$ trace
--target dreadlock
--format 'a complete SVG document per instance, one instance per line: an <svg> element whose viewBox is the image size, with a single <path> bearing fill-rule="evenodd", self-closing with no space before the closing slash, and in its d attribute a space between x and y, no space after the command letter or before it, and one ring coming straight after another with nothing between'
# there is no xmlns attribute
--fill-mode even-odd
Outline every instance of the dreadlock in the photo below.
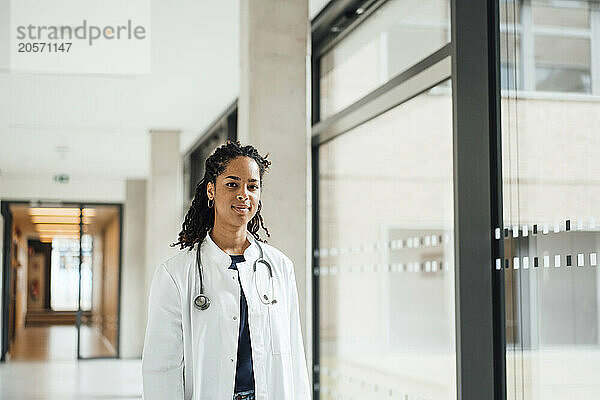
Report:
<svg viewBox="0 0 600 400"><path fill-rule="evenodd" d="M262 178L272 162L267 160L268 154L264 157L259 154L256 148L250 145L242 146L239 141L228 141L219 147L206 159L204 176L196 186L194 198L184 220L178 241L169 245L173 247L179 245L181 250L188 247L191 251L195 243L201 243L214 223L214 207L208 209L207 183L212 182L216 184L217 176L223 173L230 161L241 156L252 158L258 164L260 172L260 185L262 191ZM261 226L269 238L269 230L265 227L260 211L262 206L259 200L257 212L247 224L248 231L259 241L267 243L259 237L258 231Z"/></svg>

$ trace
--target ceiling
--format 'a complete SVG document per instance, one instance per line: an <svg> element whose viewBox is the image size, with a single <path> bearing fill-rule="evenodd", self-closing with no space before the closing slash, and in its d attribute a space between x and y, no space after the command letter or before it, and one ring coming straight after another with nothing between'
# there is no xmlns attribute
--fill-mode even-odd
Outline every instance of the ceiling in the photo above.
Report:
<svg viewBox="0 0 600 400"><path fill-rule="evenodd" d="M75 178L125 178L146 177L149 166L149 129L178 129L182 131L181 150L185 151L209 123L235 99L239 91L239 0L200 1L196 0L174 1L151 1L151 73L125 75L59 74L9 73L9 53L10 0L0 0L0 115L0 169L3 176L37 177L65 172Z"/></svg>
<svg viewBox="0 0 600 400"><path fill-rule="evenodd" d="M181 129L181 151L185 152L201 133L239 94L239 0L201 0L151 1L151 73L126 75L11 73L9 68L10 0L0 0L0 121L0 177L37 178L68 174L75 179L121 179L146 177L149 169L149 129ZM310 16L315 16L327 0L310 0Z"/></svg>
<svg viewBox="0 0 600 400"><path fill-rule="evenodd" d="M93 209L94 215L89 224L87 224L84 232L94 235L101 234L106 225L119 216L119 210L117 206L102 206L85 207L88 209ZM24 204L12 204L10 207L12 213L14 224L21 232L25 237L32 238L38 238L39 235L32 220L30 213L31 206Z"/></svg>

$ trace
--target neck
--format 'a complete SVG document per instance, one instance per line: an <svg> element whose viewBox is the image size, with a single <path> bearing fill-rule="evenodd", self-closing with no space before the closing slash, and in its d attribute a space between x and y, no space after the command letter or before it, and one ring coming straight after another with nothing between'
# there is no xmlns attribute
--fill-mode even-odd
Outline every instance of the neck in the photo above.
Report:
<svg viewBox="0 0 600 400"><path fill-rule="evenodd" d="M250 243L248 240L245 226L237 227L230 227L215 223L210 233L210 236L214 243L226 253L229 254L243 254L246 248L250 247Z"/></svg>

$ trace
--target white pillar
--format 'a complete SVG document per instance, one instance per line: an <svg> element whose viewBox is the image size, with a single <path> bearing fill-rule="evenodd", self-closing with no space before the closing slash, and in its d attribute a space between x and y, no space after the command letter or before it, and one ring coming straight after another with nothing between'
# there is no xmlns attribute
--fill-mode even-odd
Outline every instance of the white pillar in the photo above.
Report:
<svg viewBox="0 0 600 400"><path fill-rule="evenodd" d="M121 302L120 325L120 358L141 358L146 321L145 314L140 311L145 309L145 285L146 265L145 261L146 237L146 180L126 180L126 196L123 214L123 256L121 270Z"/></svg>
<svg viewBox="0 0 600 400"><path fill-rule="evenodd" d="M262 200L265 223L272 236L270 242L290 257L294 263L300 303L300 314L308 364L310 370L312 349L311 299L310 284L311 205L310 168L309 77L310 55L308 51L309 35L308 0L242 0L240 4L241 17L240 26L240 53L241 73L238 118L238 137L242 144L248 143L256 146L262 155L270 153L268 158L272 161L271 170L266 176Z"/></svg>
<svg viewBox="0 0 600 400"><path fill-rule="evenodd" d="M170 244L177 241L178 234L181 230L182 218L183 191L182 160L180 153L180 132L171 130L150 130L150 168L146 191L146 203L147 207L146 220L146 257L145 292L146 306L151 281L156 267L175 254L178 247L170 248Z"/></svg>

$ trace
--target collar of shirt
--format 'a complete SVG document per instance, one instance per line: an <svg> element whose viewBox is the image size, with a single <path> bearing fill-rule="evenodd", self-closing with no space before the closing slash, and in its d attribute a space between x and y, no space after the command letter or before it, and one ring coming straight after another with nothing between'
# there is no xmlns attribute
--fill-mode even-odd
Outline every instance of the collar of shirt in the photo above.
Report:
<svg viewBox="0 0 600 400"><path fill-rule="evenodd" d="M202 258L208 257L215 265L224 270L228 269L232 262L231 256L225 252L211 239L210 234L212 229L207 232L206 237L201 247ZM247 238L250 244L243 253L245 261L237 263L238 265L258 258L260 254L256 240L248 230L246 230Z"/></svg>
<svg viewBox="0 0 600 400"><path fill-rule="evenodd" d="M240 263L245 262L245 260L243 254L241 255L230 255L232 261L230 267L229 265L229 269L237 270L237 264Z"/></svg>

